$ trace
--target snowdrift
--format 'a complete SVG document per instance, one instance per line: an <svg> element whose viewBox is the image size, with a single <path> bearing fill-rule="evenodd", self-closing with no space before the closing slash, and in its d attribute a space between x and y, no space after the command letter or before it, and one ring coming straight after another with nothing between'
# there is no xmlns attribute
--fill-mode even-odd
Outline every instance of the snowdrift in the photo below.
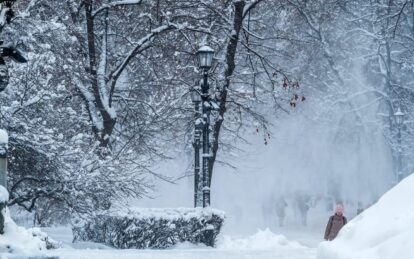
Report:
<svg viewBox="0 0 414 259"><path fill-rule="evenodd" d="M45 233L41 231L37 228L30 229L26 229L17 225L11 218L9 214L8 210L6 210L5 217L5 223L4 234L0 236L0 250L1 258L9 258L9 256L16 259L16 256L23 257L29 257L42 256L44 252L48 249L52 249L57 248L61 246L59 243L54 241L48 237Z"/></svg>
<svg viewBox="0 0 414 259"><path fill-rule="evenodd" d="M217 245L217 249L226 250L290 250L294 251L300 249L307 249L297 242L293 241L289 241L285 236L275 234L268 229L264 230L260 230L255 234L251 236L239 238L225 235L218 240Z"/></svg>
<svg viewBox="0 0 414 259"><path fill-rule="evenodd" d="M331 242L322 242L318 248L317 259L381 259L414 258L414 174L405 179L392 189L382 196L379 201L347 224L340 232L337 238Z"/></svg>
<svg viewBox="0 0 414 259"><path fill-rule="evenodd" d="M33 258L37 256L42 256L47 249L52 249L60 247L61 244L51 239L43 232L39 228L26 229L17 225L10 217L9 211L6 207L2 212L4 216L4 234L0 234L0 257L3 259L11 257L14 258L29 257ZM9 197L7 190L2 186L0 184L0 202L6 202ZM2 137L0 132L0 143Z"/></svg>

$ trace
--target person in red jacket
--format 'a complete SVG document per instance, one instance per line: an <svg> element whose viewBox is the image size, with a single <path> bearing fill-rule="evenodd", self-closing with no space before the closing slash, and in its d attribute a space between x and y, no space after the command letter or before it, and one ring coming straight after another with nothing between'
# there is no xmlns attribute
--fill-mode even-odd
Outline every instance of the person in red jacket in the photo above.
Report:
<svg viewBox="0 0 414 259"><path fill-rule="evenodd" d="M327 224L325 232L324 239L328 241L331 241L336 238L337 235L342 227L347 223L347 219L346 218L343 214L343 207L341 204L337 204L335 210L335 214L329 218L328 224Z"/></svg>

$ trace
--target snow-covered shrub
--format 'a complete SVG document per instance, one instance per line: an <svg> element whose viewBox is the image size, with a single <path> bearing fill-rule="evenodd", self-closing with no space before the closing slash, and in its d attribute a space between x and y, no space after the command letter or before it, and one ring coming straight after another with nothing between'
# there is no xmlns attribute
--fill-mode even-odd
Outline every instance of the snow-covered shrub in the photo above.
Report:
<svg viewBox="0 0 414 259"><path fill-rule="evenodd" d="M6 209L5 214L5 223L4 234L0 236L0 254L6 258L8 258L8 255L12 255L17 258L35 257L37 256L41 257L47 249L52 249L61 247L61 244L49 238L45 233L41 231L37 228L31 229L26 229L17 225L10 217L8 209Z"/></svg>
<svg viewBox="0 0 414 259"><path fill-rule="evenodd" d="M139 249L152 248L161 249L170 247L180 242L203 243L207 245L214 245L215 240L221 229L224 219L224 213L220 211L209 208L205 209L199 208L192 209L182 208L176 209L135 209L124 212L114 212L98 215L73 227L73 231L74 241L90 241L107 244L116 248L135 248Z"/></svg>
<svg viewBox="0 0 414 259"><path fill-rule="evenodd" d="M26 230L33 235L32 236L37 238L44 242L46 249L55 249L60 248L62 247L62 243L54 240L49 237L45 232L42 232L40 228L33 228Z"/></svg>
<svg viewBox="0 0 414 259"><path fill-rule="evenodd" d="M42 256L42 252L48 249L53 249L61 247L61 244L49 238L46 233L37 228L27 229L20 227L14 222L10 216L10 213L7 207L3 207L0 212L1 220L2 228L0 238L0 250L1 258L9 258L6 256L11 254L16 257L35 256ZM2 186L0 186L0 203L5 205L9 198L9 192ZM0 140L1 142L1 135Z"/></svg>

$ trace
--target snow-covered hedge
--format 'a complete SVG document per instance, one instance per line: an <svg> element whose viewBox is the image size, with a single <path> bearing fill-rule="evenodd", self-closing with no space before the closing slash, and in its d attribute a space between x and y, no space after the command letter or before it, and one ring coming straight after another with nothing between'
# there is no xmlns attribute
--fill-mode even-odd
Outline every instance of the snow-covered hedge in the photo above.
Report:
<svg viewBox="0 0 414 259"><path fill-rule="evenodd" d="M225 217L223 212L209 208L205 209L199 208L190 209L186 208L170 209L133 209L126 212L112 212L98 215L87 221L79 224L73 228L74 242L79 241L91 241L101 243L112 246L116 248L134 248L139 249L152 248L161 249L170 247L180 242L202 243L213 246L222 226Z"/></svg>

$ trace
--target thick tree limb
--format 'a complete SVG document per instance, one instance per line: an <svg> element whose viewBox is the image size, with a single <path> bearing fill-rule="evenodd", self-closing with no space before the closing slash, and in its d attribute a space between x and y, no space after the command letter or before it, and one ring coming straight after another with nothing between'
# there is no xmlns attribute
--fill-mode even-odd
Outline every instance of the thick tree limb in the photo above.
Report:
<svg viewBox="0 0 414 259"><path fill-rule="evenodd" d="M218 103L219 107L219 118L221 119L216 120L213 126L212 154L210 161L209 168L209 182L210 186L213 172L214 165L216 160L217 154L219 147L219 139L223 121L224 115L226 112L226 108L228 89L231 83L231 78L233 74L236 67L235 61L236 57L237 48L239 40L240 32L243 26L243 21L245 13L245 8L246 4L245 1L234 1L234 6L235 10L234 13L232 33L229 37L228 44L227 44L225 60L226 68L224 72L225 80L224 84L221 90L220 90Z"/></svg>

